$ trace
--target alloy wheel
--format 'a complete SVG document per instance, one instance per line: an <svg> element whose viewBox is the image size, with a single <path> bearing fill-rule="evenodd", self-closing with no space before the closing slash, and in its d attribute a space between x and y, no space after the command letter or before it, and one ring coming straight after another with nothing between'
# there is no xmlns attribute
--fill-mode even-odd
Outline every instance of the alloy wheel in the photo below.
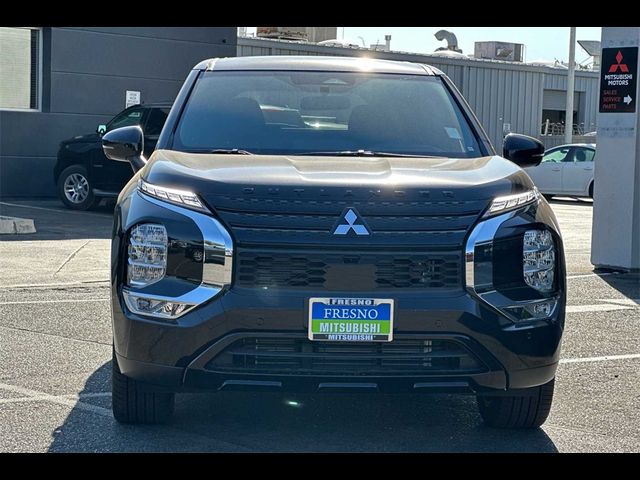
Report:
<svg viewBox="0 0 640 480"><path fill-rule="evenodd" d="M79 173L73 173L66 178L64 184L64 193L66 198L71 202L75 204L83 203L87 198L89 194L89 183L85 176Z"/></svg>

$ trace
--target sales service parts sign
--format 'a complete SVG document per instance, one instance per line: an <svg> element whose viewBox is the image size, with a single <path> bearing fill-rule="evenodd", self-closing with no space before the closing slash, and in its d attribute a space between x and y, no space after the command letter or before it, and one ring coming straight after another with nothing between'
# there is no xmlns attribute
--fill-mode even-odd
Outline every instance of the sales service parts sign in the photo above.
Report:
<svg viewBox="0 0 640 480"><path fill-rule="evenodd" d="M604 113L634 113L636 109L636 100L637 94L636 90L638 69L638 47L626 47L622 48L602 48L600 95L600 103L599 112Z"/></svg>

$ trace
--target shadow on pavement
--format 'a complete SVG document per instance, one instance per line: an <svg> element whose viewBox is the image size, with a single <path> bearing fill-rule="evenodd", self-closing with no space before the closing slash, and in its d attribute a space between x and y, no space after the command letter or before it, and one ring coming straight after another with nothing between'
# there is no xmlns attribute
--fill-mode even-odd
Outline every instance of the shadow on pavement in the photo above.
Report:
<svg viewBox="0 0 640 480"><path fill-rule="evenodd" d="M110 390L111 363L107 362L89 377L81 395L82 408L77 404L65 420L52 434L51 452L186 452L190 451L319 452L558 452L554 444L542 429L527 431L489 429L482 425L473 397L446 395L347 395L289 396L277 394L230 393L210 394L183 394L177 396L175 417L171 424L160 426L124 426L117 423L110 414L110 397L89 395ZM98 412L87 411L86 403L98 408Z"/></svg>
<svg viewBox="0 0 640 480"><path fill-rule="evenodd" d="M553 197L552 199L547 201L551 204L568 205L582 207L593 207L593 200L589 198L575 197Z"/></svg>
<svg viewBox="0 0 640 480"><path fill-rule="evenodd" d="M640 305L640 274L636 273L629 273L625 274L621 273L622 274L604 275L600 275L600 278L612 287L617 290L631 300Z"/></svg>
<svg viewBox="0 0 640 480"><path fill-rule="evenodd" d="M46 240L75 239L108 239L111 235L113 210L113 203L102 202L97 209L89 211L75 211L65 208L59 200L21 200L2 199L0 203L0 215L34 219L36 233L32 234L8 235L0 235L0 241L23 241Z"/></svg>

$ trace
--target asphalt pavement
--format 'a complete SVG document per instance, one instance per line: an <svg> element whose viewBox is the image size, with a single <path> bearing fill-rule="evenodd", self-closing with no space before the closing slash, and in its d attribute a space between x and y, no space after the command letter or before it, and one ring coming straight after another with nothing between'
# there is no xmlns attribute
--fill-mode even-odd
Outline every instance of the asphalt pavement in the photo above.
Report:
<svg viewBox="0 0 640 480"><path fill-rule="evenodd" d="M589 260L592 207L590 201L553 200L565 241L568 272L568 313L552 413L543 427L532 431L495 430L483 426L472 396L438 395L351 395L293 396L248 393L184 394L177 397L175 420L166 426L122 426L114 421L110 408L111 334L108 285L110 253L111 209L105 206L95 212L71 212L56 201L0 201L0 215L35 219L37 234L0 236L0 452L169 452L192 451L223 452L353 452L364 451L389 452L620 452L640 451L640 283L637 275L607 273L595 274Z"/></svg>

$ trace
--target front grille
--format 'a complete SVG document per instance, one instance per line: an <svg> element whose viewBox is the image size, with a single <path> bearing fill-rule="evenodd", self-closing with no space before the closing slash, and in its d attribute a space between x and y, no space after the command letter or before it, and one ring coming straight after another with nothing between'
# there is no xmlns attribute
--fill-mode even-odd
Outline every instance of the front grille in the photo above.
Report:
<svg viewBox="0 0 640 480"><path fill-rule="evenodd" d="M334 253L259 251L239 249L237 259L236 284L241 287L264 288L321 288L328 291L363 291L381 289L455 289L461 287L461 254L454 252L437 252L408 254Z"/></svg>
<svg viewBox="0 0 640 480"><path fill-rule="evenodd" d="M357 375L380 375L471 374L486 371L486 366L459 341L448 339L397 339L387 343L353 343L313 342L305 338L258 337L239 340L233 343L206 364L205 368L212 371L251 374L276 374L352 376Z"/></svg>
<svg viewBox="0 0 640 480"><path fill-rule="evenodd" d="M429 248L461 248L466 234L486 205L486 200L462 201L427 201L417 196L418 192L408 192L406 201L386 201L338 200L325 197L328 192L310 190L307 194L315 198L299 198L293 199L261 197L249 198L224 196L211 196L209 200L219 217L233 232L237 246L290 246L296 248L307 246L326 246L347 247L359 249L364 245L371 247L403 246ZM332 234L346 207L355 208L371 229L371 235L364 238L353 235L336 236Z"/></svg>

